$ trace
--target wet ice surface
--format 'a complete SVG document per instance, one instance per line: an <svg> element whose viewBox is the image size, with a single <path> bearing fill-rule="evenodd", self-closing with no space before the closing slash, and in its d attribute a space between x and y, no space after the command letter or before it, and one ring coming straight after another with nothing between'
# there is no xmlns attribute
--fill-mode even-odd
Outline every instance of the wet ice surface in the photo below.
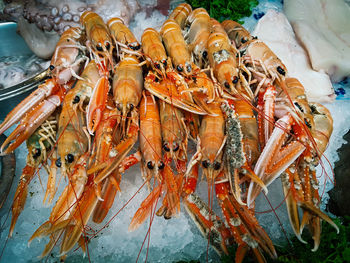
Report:
<svg viewBox="0 0 350 263"><path fill-rule="evenodd" d="M180 217L167 220L155 216L152 225L149 246L147 238L139 260L144 263L148 246L148 262L170 262L182 260L199 260L205 263L207 255L207 241L201 235L182 207ZM148 192L145 186L111 222L100 234L89 243L89 255L92 262L135 262L149 227L149 220L134 232L128 232L128 226L132 217L141 203L146 197ZM28 249L27 241L36 229L48 219L53 205L48 207L42 203L47 177L45 171L40 171L41 184L38 177L29 185L29 194L26 205L19 219L12 238L8 240L0 262L39 262L38 257L41 253L48 239L44 238L40 241L34 240ZM350 92L350 85L345 82L335 87L339 94L335 103L326 105L334 118L334 129L329 146L325 154L332 166L338 158L336 151L345 141L341 138L349 130L350 112L348 100ZM123 177L121 184L122 193L118 194L113 206L106 220L100 225L89 224L94 230L98 230L104 226L139 189L142 183L140 169L138 165L129 170ZM256 201L257 217L275 244L285 243L285 236L274 213L259 213L272 209L262 194ZM19 177L24 166L27 152L24 144L16 151L17 163L16 171L17 177L10 192L9 197L0 213L1 230L0 235L0 250L4 247L9 228L10 220L8 213ZM136 15L136 20L130 24L139 40L145 28L155 26L159 29L166 17L157 12L153 12L151 16L147 18L146 13L140 13ZM247 27L252 30L258 18L269 8L281 9L280 1L265 1L260 1L259 7L255 9L251 18L247 20ZM273 207L277 207L283 200L280 179L277 179L269 188L268 198ZM275 210L285 230L291 235L291 230L284 204ZM66 262L82 262L82 250L78 250L70 252ZM207 187L205 182L200 182L197 191L205 200ZM57 262L59 250L56 246L46 262ZM213 249L209 248L209 262L218 262L219 258ZM59 190L53 203L54 204L67 182L62 178ZM322 183L324 179L320 177L320 193L322 194L324 188ZM330 166L325 162L327 174L332 175ZM326 185L327 192L333 185L329 181ZM319 177L323 173L319 167L317 173ZM88 262L87 255L83 261ZM323 194L324 199L327 199L327 195Z"/></svg>
<svg viewBox="0 0 350 263"><path fill-rule="evenodd" d="M34 55L21 55L23 56L0 57L0 89L7 88L11 86L19 83L26 79L27 79L39 73L45 69L49 66L49 62L44 60L40 59Z"/></svg>

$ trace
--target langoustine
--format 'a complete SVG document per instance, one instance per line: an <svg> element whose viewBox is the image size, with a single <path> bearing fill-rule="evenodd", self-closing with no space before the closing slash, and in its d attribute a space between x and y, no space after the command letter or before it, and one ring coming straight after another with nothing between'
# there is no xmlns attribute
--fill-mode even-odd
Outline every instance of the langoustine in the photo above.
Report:
<svg viewBox="0 0 350 263"><path fill-rule="evenodd" d="M251 248L258 261L263 261L262 249L272 257L276 257L273 245L254 217L252 210L242 208L246 203L251 204L246 188L250 185L257 184L262 188L266 186L254 173L253 168L261 155L260 151L268 145L270 135L276 125L267 125L265 139L261 140L256 131L257 127L253 110L257 111L261 119L278 117L278 106L269 108L271 112L266 114L254 100L257 93L262 100L268 97L268 103L275 103L274 90L285 92L287 70L274 54L261 41L251 38L237 47L233 46L220 24L211 19L211 34L213 38L221 35L225 44L223 49L208 50L210 57L197 67L189 55L187 61L172 61L178 58L172 53L176 48L172 45L180 42L186 55L186 43L169 38L168 46L164 49L157 33L152 30L146 30L145 35L149 34L150 38L141 42L157 43L160 53L153 53L145 47L151 70L155 71L146 77L146 88L156 93L161 102L146 92L140 107L141 116L146 115L142 110L153 107L149 114L158 112L157 104L171 112L171 107L178 107L172 122L183 129L181 134L174 135L163 131L163 138L160 137L162 126L152 116L152 121L142 119L139 137L138 117L140 94L142 90L142 58L128 42L120 42L116 37L109 48L106 41L101 48L97 42L89 47L94 54L92 58L97 59L92 80L86 81L87 86L94 84L85 95L71 97L72 91L66 95L64 104L72 103L77 112L66 118L68 128L72 123L81 123L72 136L80 136L83 147L73 157L64 150L69 147L60 148L59 153L61 164L69 177L73 171L71 181L77 188L79 194L75 200L66 190L56 205L49 222L40 227L33 237L55 232L43 254L51 250L58 235L64 234L61 252L65 255L77 241L84 250L84 227L92 216L99 223L106 215L113 200L106 197L107 192L114 196L121 178L120 174L131 164L124 161L130 159L132 164L141 160L145 174L145 180L157 182L132 222L130 229L137 227L150 213L150 208L164 192L163 204L157 214L169 219L180 211L179 201L181 197L190 209L190 213L198 224L202 220L198 206L202 206L202 201L191 202L197 197L194 193L198 170L198 164L201 164L208 181L216 192L216 199L222 207L231 211L224 214L227 228L220 218L215 216L208 205L204 210L216 218L207 220L204 233L214 225L222 239L214 244L218 250L227 253L228 240L233 237L240 247L236 257L242 259L247 249ZM130 92L136 99L132 102L111 97L108 73L117 76L122 70L118 67L107 73L106 69L111 69L119 60L119 66L126 64L133 64L137 76L121 75L126 82L132 82L136 92ZM99 108L99 117L90 119L82 114L84 110L93 100L93 91L102 76L104 80L105 101L101 100L104 106ZM110 140L110 151L106 150L103 157L95 149L91 156L89 142L92 141L93 146L101 141L104 124L110 129L106 141ZM198 144L198 151L190 162L185 177L181 173L185 170L187 159L186 145L189 134ZM235 63L227 63L228 76L221 77L220 56L224 51L231 52L230 59ZM176 21L169 21L164 26L163 35L172 31L182 34ZM142 155L127 156L138 137L140 138ZM237 149L237 165L229 168L230 154L227 149ZM299 122L299 114L295 108L290 107L290 123ZM173 88L177 93L177 106L173 99L162 93ZM262 53L267 53L276 60L271 65L265 64ZM174 175L170 165L170 157L178 164L178 174ZM142 133L153 141L156 152L142 137ZM201 67L210 63L215 69L212 74ZM121 56L112 56L110 52L117 48L118 42ZM307 154L303 147L299 147L301 158L306 158ZM63 198L69 201L70 207L65 207ZM78 82L87 79L83 72ZM81 216L78 212L79 206L85 211ZM234 139L238 142L236 146L229 145ZM182 100L185 94L190 94L187 101ZM226 125L237 127L230 131ZM159 127L148 136L154 126ZM199 86L207 80L208 86ZM163 116L169 116L169 112L162 112ZM238 51L245 51L240 58ZM90 133L83 130L86 125ZM316 220L312 218L303 224ZM157 85L162 85L162 89L157 89ZM186 69L180 65L191 66ZM71 212L71 216L66 215L67 211ZM232 137L226 136L231 131ZM77 169L72 170L70 164ZM197 114L203 114L200 119ZM99 140L93 142L93 137ZM64 142L58 140L59 145ZM66 132L61 130L60 135ZM94 62L90 62L87 68Z"/></svg>

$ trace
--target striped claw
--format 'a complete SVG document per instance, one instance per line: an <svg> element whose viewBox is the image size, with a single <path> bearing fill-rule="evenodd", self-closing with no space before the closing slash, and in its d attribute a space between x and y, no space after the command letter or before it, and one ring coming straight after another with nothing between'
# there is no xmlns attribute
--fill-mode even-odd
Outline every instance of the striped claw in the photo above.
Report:
<svg viewBox="0 0 350 263"><path fill-rule="evenodd" d="M22 119L18 127L10 134L1 147L1 152L7 154L13 151L33 134L38 127L52 114L61 103L62 99L62 96L56 95L52 95L44 101L43 101L38 105L29 113ZM10 144L13 139L15 141Z"/></svg>
<svg viewBox="0 0 350 263"><path fill-rule="evenodd" d="M102 118L103 112L103 111L106 106L107 97L109 89L109 85L107 77L104 76L99 79L96 84L93 90L93 92L91 98L87 107L87 128L90 134L93 135L97 128Z"/></svg>
<svg viewBox="0 0 350 263"><path fill-rule="evenodd" d="M283 117L276 122L276 126L271 135L267 143L256 164L254 171L257 176L261 178L265 185L267 187L302 154L306 147L298 141L293 141L286 146L283 146L283 144L287 135L286 130L289 131L293 122L292 116L288 115ZM248 192L247 199L247 203L248 207L252 206L254 201L261 191L261 187L256 184L257 183L252 182L249 187Z"/></svg>
<svg viewBox="0 0 350 263"><path fill-rule="evenodd" d="M150 73L145 80L145 88L155 96L168 103L175 106L187 111L197 114L202 115L209 114L193 102L190 95L186 93L182 94L178 89L177 85L174 84L174 82L168 79L165 79L159 82L154 74Z"/></svg>
<svg viewBox="0 0 350 263"><path fill-rule="evenodd" d="M196 194L192 193L183 199L185 206L186 210L195 223L202 234L206 238L210 240L210 243L219 255L224 254L228 254L226 243L227 238L231 236L230 232L225 226L218 216L214 212L210 210L206 203L201 200Z"/></svg>
<svg viewBox="0 0 350 263"><path fill-rule="evenodd" d="M19 104L7 115L5 119L0 125L0 134L4 133L10 127L17 122L46 98L55 93L58 87L58 86L53 79L48 79L45 83L41 85L26 98Z"/></svg>

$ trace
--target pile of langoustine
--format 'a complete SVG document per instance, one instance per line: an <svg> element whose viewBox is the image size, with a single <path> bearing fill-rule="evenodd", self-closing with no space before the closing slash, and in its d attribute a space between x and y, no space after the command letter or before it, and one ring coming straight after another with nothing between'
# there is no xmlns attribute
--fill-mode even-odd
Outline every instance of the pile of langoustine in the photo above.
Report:
<svg viewBox="0 0 350 263"><path fill-rule="evenodd" d="M44 166L49 176L44 201L51 203L55 195L57 168L68 180L67 185L53 208L49 219L35 231L30 240L42 236L51 237L41 256L46 256L60 239L60 255L64 257L77 243L86 250L85 226L91 220L99 224L106 217L112 205L124 172L137 162L141 162L141 173L150 190L150 194L142 203L132 219L129 230L137 229L151 214L154 206L162 197L162 203L156 214L168 219L179 213L181 200L202 233L219 253L228 253L227 246L237 243L236 261L241 262L250 249L258 262L265 262L264 252L274 259L277 255L272 242L254 216L254 201L263 189L267 194L267 186L281 175L290 222L297 237L303 242L301 235L307 225L314 240L314 251L319 247L321 231L321 218L339 229L319 208L320 199L315 169L328 143L332 130L333 120L328 110L320 104L308 102L304 89L298 80L288 77L288 71L280 60L264 43L253 37L238 23L228 20L220 23L210 17L204 8L193 9L187 4L180 4L170 15L159 32L151 28L145 29L140 44L120 18L112 18L106 23L96 14L87 10L81 17L81 28L70 28L62 34L51 61L51 76L9 114L0 127L0 134L20 120L18 125L1 147L2 153L10 153L26 140L29 155L12 204L12 218L9 236L13 233L17 219L24 207L30 182L40 167ZM200 166L208 183L209 205L202 201L195 193ZM190 160L187 147L190 138L198 147ZM223 219L215 214L211 208L214 198L221 208ZM129 154L138 141L139 151ZM303 212L301 221L298 208Z"/></svg>

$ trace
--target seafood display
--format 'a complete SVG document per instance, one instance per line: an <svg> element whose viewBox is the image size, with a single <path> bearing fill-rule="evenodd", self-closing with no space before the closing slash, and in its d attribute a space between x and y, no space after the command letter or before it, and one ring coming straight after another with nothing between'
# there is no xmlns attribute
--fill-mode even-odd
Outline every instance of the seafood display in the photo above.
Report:
<svg viewBox="0 0 350 263"><path fill-rule="evenodd" d="M255 217L255 200L262 191L268 195L268 186L280 176L284 191L290 223L296 236L302 243L303 228L308 227L313 238L315 252L321 241L321 219L340 230L320 208L320 199L315 168L321 160L333 129L333 120L328 110L320 104L308 100L303 85L291 75L280 59L264 42L250 34L242 25L230 20L219 23L202 8L194 9L188 4L179 4L159 30L148 28L144 30L140 43L120 18L115 17L105 21L96 13L87 10L79 17L80 27L71 27L63 32L53 53L50 68L50 77L10 112L0 127L1 134L19 122L15 129L1 146L1 153L11 153L26 140L28 151L27 163L13 199L10 238L26 202L29 184L42 166L47 170L48 178L44 202L51 203L56 195L58 171L66 184L49 217L33 234L28 243L43 236L50 238L40 257L48 256L56 245L60 247L59 255L62 260L77 246L88 252L89 236L87 232L89 222L101 223L108 215L118 191L123 195L120 184L128 169L137 163L141 165L140 175L150 193L140 205L130 222L129 231L135 230L150 217L150 225L155 214L169 220L181 214L181 203L210 245L220 254L227 254L230 246L237 245L236 261L241 262L248 253L258 262L266 262L265 257L278 258L273 242ZM204 202L196 191L200 174L207 183L208 203ZM197 146L195 152L190 154L189 143Z"/></svg>

